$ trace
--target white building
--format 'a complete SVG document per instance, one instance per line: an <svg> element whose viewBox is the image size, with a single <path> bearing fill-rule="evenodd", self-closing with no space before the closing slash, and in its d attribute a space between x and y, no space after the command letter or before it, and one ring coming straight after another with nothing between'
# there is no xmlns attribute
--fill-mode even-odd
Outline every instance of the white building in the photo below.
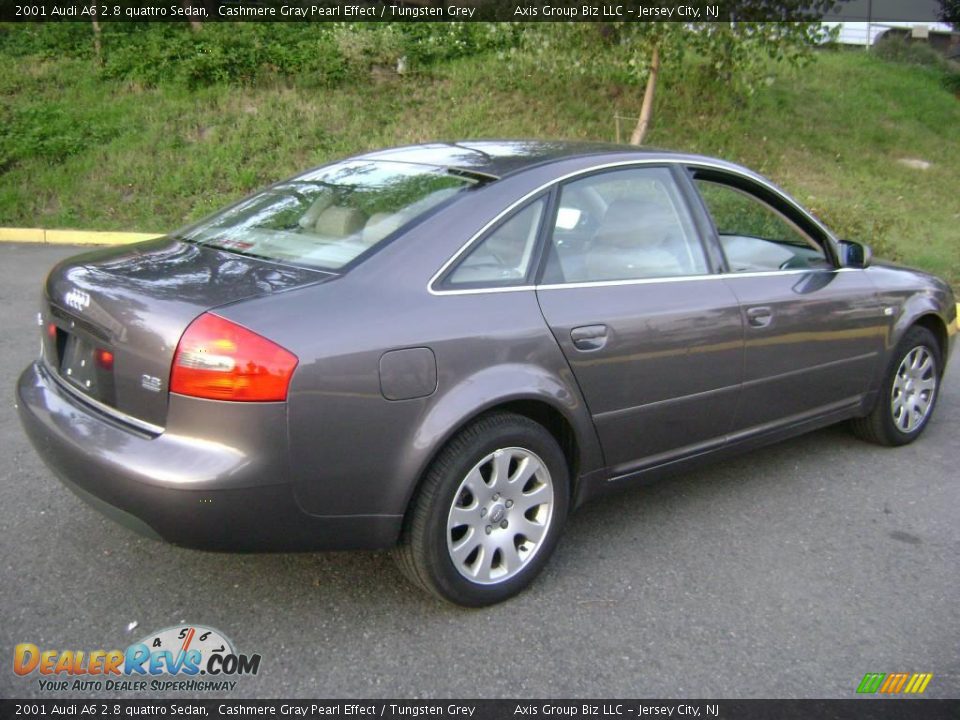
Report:
<svg viewBox="0 0 960 720"><path fill-rule="evenodd" d="M922 22L898 21L889 21L885 22L824 22L823 24L828 27L840 26L838 42L850 45L872 45L878 37L891 28L902 28L910 30L911 34L916 37L925 37L931 32L939 32L950 33L953 29L945 23L937 22L928 23Z"/></svg>

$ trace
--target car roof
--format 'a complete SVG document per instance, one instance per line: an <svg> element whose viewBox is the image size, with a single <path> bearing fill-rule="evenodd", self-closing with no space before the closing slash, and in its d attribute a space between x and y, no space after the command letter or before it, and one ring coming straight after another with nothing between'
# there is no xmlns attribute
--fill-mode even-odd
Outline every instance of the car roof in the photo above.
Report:
<svg viewBox="0 0 960 720"><path fill-rule="evenodd" d="M650 158L657 156L676 158L682 154L660 150L610 143L567 141L520 140L467 140L454 142L439 142L405 146L376 151L359 156L363 158L420 164L459 169L480 175L498 178L538 165L566 159L596 155L625 154Z"/></svg>

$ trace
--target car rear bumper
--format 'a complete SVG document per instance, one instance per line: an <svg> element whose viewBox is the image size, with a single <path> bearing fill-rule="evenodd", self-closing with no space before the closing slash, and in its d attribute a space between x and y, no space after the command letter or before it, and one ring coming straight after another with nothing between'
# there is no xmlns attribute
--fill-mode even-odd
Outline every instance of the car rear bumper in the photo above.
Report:
<svg viewBox="0 0 960 720"><path fill-rule="evenodd" d="M267 464L238 448L167 431L153 437L125 427L65 392L40 364L35 363L22 372L17 389L19 414L26 433L42 459L72 491L101 512L144 535L190 548L236 551L268 551L383 548L392 545L398 538L402 515L347 515L325 516L305 513L296 502L284 463Z"/></svg>

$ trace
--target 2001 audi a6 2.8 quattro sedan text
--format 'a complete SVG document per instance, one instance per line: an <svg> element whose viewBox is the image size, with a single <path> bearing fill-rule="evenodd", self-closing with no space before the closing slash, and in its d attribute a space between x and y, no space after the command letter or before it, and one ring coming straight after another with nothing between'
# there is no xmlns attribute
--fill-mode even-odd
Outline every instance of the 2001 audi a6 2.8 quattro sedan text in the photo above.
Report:
<svg viewBox="0 0 960 720"><path fill-rule="evenodd" d="M553 552L569 511L594 495L845 419L864 439L895 446L915 440L931 418L946 360L955 341L957 308L949 286L928 274L873 262L864 245L839 240L771 182L736 165L703 157L602 145L484 141L414 146L375 152L327 165L277 184L167 238L79 255L54 267L46 282L41 312L42 356L21 375L18 390L21 419L39 454L76 494L139 531L183 546L224 550L274 550L394 547L400 567L413 582L454 603L483 606L513 596L531 581Z"/></svg>

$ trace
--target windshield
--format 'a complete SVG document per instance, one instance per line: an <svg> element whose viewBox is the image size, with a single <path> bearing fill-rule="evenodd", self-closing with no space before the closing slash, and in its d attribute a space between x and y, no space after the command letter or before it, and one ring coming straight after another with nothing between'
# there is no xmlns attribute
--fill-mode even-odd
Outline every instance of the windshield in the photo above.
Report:
<svg viewBox="0 0 960 720"><path fill-rule="evenodd" d="M272 260L285 261L327 270L338 270L387 237L447 199L476 185L479 180L454 170L400 162L352 160L327 166L272 187L187 230L181 237L191 242Z"/></svg>

